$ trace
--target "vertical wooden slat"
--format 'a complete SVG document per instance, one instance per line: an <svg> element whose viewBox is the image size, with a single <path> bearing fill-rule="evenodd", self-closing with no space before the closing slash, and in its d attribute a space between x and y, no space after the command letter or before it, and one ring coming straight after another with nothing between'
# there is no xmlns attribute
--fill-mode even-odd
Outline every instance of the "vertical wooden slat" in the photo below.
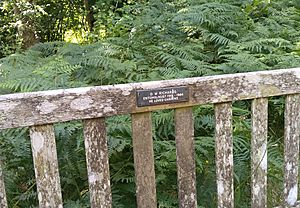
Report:
<svg viewBox="0 0 300 208"><path fill-rule="evenodd" d="M139 208L153 208L157 206L156 201L156 187L154 165L154 156L153 149L152 132L151 113L146 113L132 114L132 134L133 140L134 162L135 170L136 184L137 204Z"/></svg>
<svg viewBox="0 0 300 208"><path fill-rule="evenodd" d="M175 120L176 142L177 169L178 186L179 192L179 208L197 208L196 185L195 158L194 141L194 124L193 119L192 108L180 108L175 110Z"/></svg>
<svg viewBox="0 0 300 208"><path fill-rule="evenodd" d="M2 167L2 163L0 160L0 207L2 208L6 208L8 207L7 204L6 194L4 180L3 172Z"/></svg>
<svg viewBox="0 0 300 208"><path fill-rule="evenodd" d="M56 207L61 208L63 207L62 202L60 183L60 179L58 169L58 165L56 147L54 131L53 125L44 125L42 126L34 126L30 128L30 134L32 147L33 157L36 179L38 195L39 203L39 207Z"/></svg>
<svg viewBox="0 0 300 208"><path fill-rule="evenodd" d="M216 167L217 179L218 201L218 207L234 208L234 200L233 177L233 155L232 132L232 110L231 103L222 103L220 104L215 104L215 113L216 125L215 134L216 156Z"/></svg>
<svg viewBox="0 0 300 208"><path fill-rule="evenodd" d="M285 174L284 189L284 195L285 205L292 206L296 204L298 193L298 166L299 152L300 120L300 97L297 93L297 95L289 95L286 97L285 114L285 124L284 147Z"/></svg>
<svg viewBox="0 0 300 208"><path fill-rule="evenodd" d="M251 173L252 171L251 178L251 191L252 199L251 208L267 208L267 139L268 117L268 99L262 98L260 99L254 99L252 102L252 129L251 152Z"/></svg>
<svg viewBox="0 0 300 208"><path fill-rule="evenodd" d="M108 158L108 151L106 135L106 127L104 118L98 118L96 119L92 119L84 120L84 133L87 165L88 173L89 188L91 204L91 208L108 208L112 206L111 190L110 185L109 163Z"/></svg>

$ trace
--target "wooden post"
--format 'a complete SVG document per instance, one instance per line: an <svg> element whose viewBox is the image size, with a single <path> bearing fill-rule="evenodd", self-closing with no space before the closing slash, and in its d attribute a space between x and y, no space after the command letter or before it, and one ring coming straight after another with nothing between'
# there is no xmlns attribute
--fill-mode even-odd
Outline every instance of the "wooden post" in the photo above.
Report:
<svg viewBox="0 0 300 208"><path fill-rule="evenodd" d="M112 205L110 182L109 166L106 133L106 127L104 118L94 119L84 120L84 132L86 155L88 174L89 186L91 205L92 208L110 208Z"/></svg>
<svg viewBox="0 0 300 208"><path fill-rule="evenodd" d="M133 140L134 162L135 170L136 184L137 204L139 208L157 208L156 199L156 186L154 166L154 156L153 149L152 132L151 113L146 112L148 113L132 114L132 134Z"/></svg>
<svg viewBox="0 0 300 208"><path fill-rule="evenodd" d="M175 120L176 142L177 169L178 186L179 192L179 208L197 208L196 183L195 159L194 134L194 124L193 119L192 108L179 108L175 110Z"/></svg>
<svg viewBox="0 0 300 208"><path fill-rule="evenodd" d="M44 125L42 126L34 126L30 128L30 134L32 147L33 157L36 179L38 195L39 203L39 207L54 207L61 208L63 207L62 202L60 183L60 179L58 169L58 165L56 147L54 131L53 125Z"/></svg>
<svg viewBox="0 0 300 208"><path fill-rule="evenodd" d="M2 208L6 208L8 207L7 204L6 194L4 181L4 177L2 167L2 163L0 160L0 207Z"/></svg>
<svg viewBox="0 0 300 208"><path fill-rule="evenodd" d="M232 132L232 123L231 125L232 117L232 110L231 103L223 103L215 105L215 111L216 125L215 134L216 156L216 167L217 179L218 201L218 207L234 208L234 200L233 177L233 155Z"/></svg>
<svg viewBox="0 0 300 208"><path fill-rule="evenodd" d="M268 118L268 99L262 98L260 99L254 99L252 102L252 129L251 152L251 183L252 181L251 188L252 201L251 206L253 208L267 208L267 140Z"/></svg>
<svg viewBox="0 0 300 208"><path fill-rule="evenodd" d="M293 206L296 204L298 195L298 170L299 148L300 124L300 98L299 94L295 95L289 95L286 97L285 114L285 124L284 147L285 174L284 189L284 205L289 206Z"/></svg>

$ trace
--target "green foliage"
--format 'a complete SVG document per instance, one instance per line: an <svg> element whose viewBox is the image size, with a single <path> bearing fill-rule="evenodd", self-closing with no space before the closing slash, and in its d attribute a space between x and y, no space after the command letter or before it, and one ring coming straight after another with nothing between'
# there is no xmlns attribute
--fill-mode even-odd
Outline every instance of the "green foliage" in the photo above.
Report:
<svg viewBox="0 0 300 208"><path fill-rule="evenodd" d="M16 28L15 28L10 24L9 24L11 20L8 14L9 14L4 8L5 4L4 3L0 3L0 49L0 58L2 58L6 56L15 52L20 46L18 39L17 41L16 32Z"/></svg>
<svg viewBox="0 0 300 208"><path fill-rule="evenodd" d="M5 181L7 196L10 201L11 207L17 207L20 205L27 207L31 207L32 204L37 202L37 197L35 189L35 185L34 171L32 163L32 157L31 153L30 142L27 129L16 129L1 131L0 136L0 149L1 160L5 161L4 172Z"/></svg>
<svg viewBox="0 0 300 208"><path fill-rule="evenodd" d="M95 24L93 31L89 32L86 44L74 44L62 42L40 43L28 49L0 59L0 93L23 92L93 85L100 85L212 75L284 68L300 66L300 55L299 40L300 23L299 18L300 10L299 1L267 1L263 0L247 1L223 0L214 1L184 0L173 1L169 0L129 1L104 0L106 1L89 1L94 10ZM55 124L55 132L64 202L66 207L89 207L89 197L81 122ZM7 190L11 207L28 207L37 205L36 190L27 128L2 131L0 137L0 157L4 162ZM133 157L131 135L131 118L127 115L107 118L107 125L111 178L114 207L136 207ZM170 110L163 110L152 113L158 207L178 207L177 192L176 159L174 124L174 112ZM198 203L200 207L216 207L216 189L214 133L214 110L212 105L194 106L195 141ZM250 207L250 183L251 107L249 101L240 101L233 104L233 128L235 200L236 207ZM30 12L31 18L35 17L40 27L39 34L42 41L62 40L66 31L72 29L78 32L87 26L81 21L84 9L82 4L72 4L61 0L49 1L39 0L33 9L41 8L36 16ZM284 98L271 98L269 104L268 168L268 207L279 205L282 181L283 147L283 120ZM0 12L0 24L6 25L4 29L0 29L0 58L19 48L15 32L16 28L9 26L8 11L2 8ZM21 14L13 19L20 18L28 8L24 7Z"/></svg>

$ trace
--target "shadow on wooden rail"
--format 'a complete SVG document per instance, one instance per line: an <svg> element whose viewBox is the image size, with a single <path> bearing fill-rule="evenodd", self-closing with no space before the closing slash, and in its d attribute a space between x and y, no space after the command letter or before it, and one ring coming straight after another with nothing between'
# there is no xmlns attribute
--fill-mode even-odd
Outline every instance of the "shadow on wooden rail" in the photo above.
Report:
<svg viewBox="0 0 300 208"><path fill-rule="evenodd" d="M0 96L0 129L23 127L29 126L37 185L39 203L39 207L63 207L56 151L53 123L75 120L83 120L86 155L91 207L111 207L112 203L105 123L105 117L123 114L132 114L132 130L137 200L138 207L157 207L153 150L151 112L160 109L175 109L175 124L179 206L188 208L197 207L194 147L194 129L192 110L192 106L207 104L214 104L215 108L216 127L215 128L218 207L234 207L233 184L232 108L232 102L238 100L252 99L252 104L251 177L251 208L267 207L267 145L268 97L282 95L286 95L284 148L285 150L284 203L281 207L300 207L297 203L298 189L298 172L300 120L300 68L278 70L182 79L117 85L80 88L39 92L4 95ZM0 207L7 207L4 181L0 162Z"/></svg>

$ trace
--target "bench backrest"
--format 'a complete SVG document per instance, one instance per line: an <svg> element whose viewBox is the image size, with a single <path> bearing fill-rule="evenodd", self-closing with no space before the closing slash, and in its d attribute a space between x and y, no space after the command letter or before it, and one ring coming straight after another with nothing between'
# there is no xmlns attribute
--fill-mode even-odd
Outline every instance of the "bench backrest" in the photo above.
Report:
<svg viewBox="0 0 300 208"><path fill-rule="evenodd" d="M204 77L161 81L81 88L5 95L0 96L0 129L23 127L30 127L30 132L39 203L40 207L63 207L62 200L53 123L75 120L83 120L91 207L111 207L112 203L106 133L105 117L131 113L137 201L138 207L157 207L156 194L153 147L151 112L160 109L175 109L175 124L179 206L184 207L197 207L194 144L194 129L192 107L197 105L208 104L214 104L216 124L215 128L216 162L218 201L218 207L234 207L233 174L232 115L232 101L251 99L252 103L251 178L252 208L267 207L267 149L268 97L286 95L285 118L285 133L284 144L285 152L284 205L295 206L297 202L300 113L300 68L291 69ZM0 163L0 207L7 208L3 176Z"/></svg>

